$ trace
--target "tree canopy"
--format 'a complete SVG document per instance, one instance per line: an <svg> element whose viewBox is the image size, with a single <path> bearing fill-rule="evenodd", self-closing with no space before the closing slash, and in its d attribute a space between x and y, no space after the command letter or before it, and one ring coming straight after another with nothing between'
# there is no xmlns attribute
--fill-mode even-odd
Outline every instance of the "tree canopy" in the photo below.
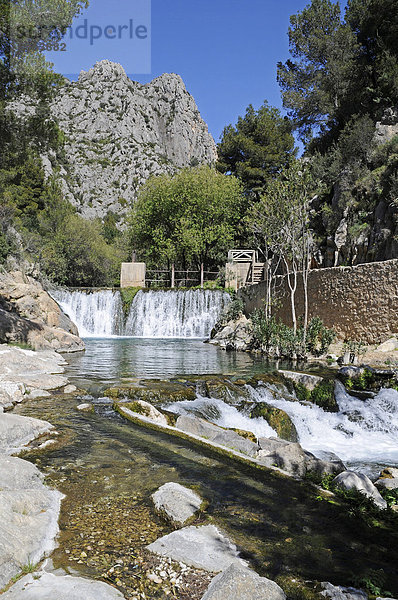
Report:
<svg viewBox="0 0 398 600"><path fill-rule="evenodd" d="M256 111L251 104L247 109L244 117L239 117L236 126L230 125L224 129L221 141L218 146L219 160L217 166L218 170L223 173L230 173L240 178L243 183L246 193L250 193L258 198L270 178L274 177L283 167L287 165L291 157L295 155L295 142L291 132L291 124L287 119L282 117L279 111L266 102Z"/></svg>
<svg viewBox="0 0 398 600"><path fill-rule="evenodd" d="M206 266L225 260L224 255L232 245L242 216L242 192L240 184L234 176L226 176L207 166L201 166L189 169L184 169L173 176L165 175L151 177L140 190L138 200L133 208L130 220L130 231L132 247L143 250L144 257L153 265L157 266L174 262L184 268L192 264L198 266L202 263Z"/></svg>
<svg viewBox="0 0 398 600"><path fill-rule="evenodd" d="M354 115L363 115L368 113L373 117L380 116L382 109L395 104L398 99L398 13L395 0L349 0L344 20L338 3L330 0L313 0L304 10L291 17L288 33L291 58L285 63L278 63L278 80L281 86L284 105L303 139L308 140L313 132L340 131Z"/></svg>

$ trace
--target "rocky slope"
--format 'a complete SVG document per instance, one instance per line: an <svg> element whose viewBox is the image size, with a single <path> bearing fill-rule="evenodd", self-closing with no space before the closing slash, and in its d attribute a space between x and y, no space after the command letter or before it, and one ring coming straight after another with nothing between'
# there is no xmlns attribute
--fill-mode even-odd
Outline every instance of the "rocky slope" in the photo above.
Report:
<svg viewBox="0 0 398 600"><path fill-rule="evenodd" d="M72 352L84 350L84 343L78 336L78 331L76 326L62 311L58 305L43 288L41 284L32 277L26 275L20 271L0 273L0 343L10 343L14 342L26 344L36 350L47 349L55 350L59 352Z"/></svg>
<svg viewBox="0 0 398 600"><path fill-rule="evenodd" d="M344 167L332 188L328 198L316 196L312 202L312 209L315 216L313 224L316 234L318 251L315 259L318 267L326 267L357 264L398 258L398 107L385 110L382 119L375 124L374 133L367 148L367 155L361 166L354 161Z"/></svg>
<svg viewBox="0 0 398 600"><path fill-rule="evenodd" d="M45 169L49 173L61 165L61 180L65 195L84 217L91 219L97 217L103 218L109 212L122 217L136 197L137 190L150 175L173 172L177 168L204 163L213 163L216 158L216 146L198 110L193 98L187 91L181 77L175 74L164 74L145 85L130 80L121 65L103 59L87 72L82 71L77 82L67 82L53 104L53 113L65 135L65 146L62 155L44 157Z"/></svg>

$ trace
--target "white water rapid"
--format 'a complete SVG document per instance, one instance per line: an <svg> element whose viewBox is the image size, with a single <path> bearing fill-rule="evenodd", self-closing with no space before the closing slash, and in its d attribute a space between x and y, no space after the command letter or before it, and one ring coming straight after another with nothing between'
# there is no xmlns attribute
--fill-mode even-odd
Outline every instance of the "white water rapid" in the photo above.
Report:
<svg viewBox="0 0 398 600"><path fill-rule="evenodd" d="M378 472L376 465L398 465L398 392L392 389L382 389L376 397L364 401L349 395L341 383L336 381L336 399L340 409L338 413L326 412L314 404L297 402L287 391L283 392L274 386L261 386L255 389L246 385L253 402L263 402L283 410L290 416L297 430L299 441L302 447L320 457L324 457L326 453L332 452L341 458L351 468ZM235 428L252 432L258 437L269 437L277 435L263 418L252 419L245 413L219 399L206 398L197 393L197 399L193 401L182 401L167 405L167 409L178 414L193 414L226 428Z"/></svg>
<svg viewBox="0 0 398 600"><path fill-rule="evenodd" d="M197 393L197 399L192 401L179 401L166 406L167 410L174 412L180 415L186 415L193 414L225 428L234 428L252 432L257 437L266 437L277 436L276 432L273 430L263 418L251 418L245 415L236 408L218 399L203 397Z"/></svg>
<svg viewBox="0 0 398 600"><path fill-rule="evenodd" d="M230 300L230 296L220 291L203 290L190 290L188 291L139 291L132 302L125 329L126 335L148 338L204 338L208 337L221 312Z"/></svg>
<svg viewBox="0 0 398 600"><path fill-rule="evenodd" d="M335 453L346 463L350 465L372 463L398 465L398 392L392 389L381 389L375 398L360 400L348 394L341 382L336 382L336 398L340 411L336 413L326 412L316 405L289 400L281 394L276 394L266 387L250 388L252 397L257 402L263 402L284 410L291 418L295 426L302 446L316 455L321 455L326 451Z"/></svg>
<svg viewBox="0 0 398 600"><path fill-rule="evenodd" d="M81 337L100 337L123 336L150 338L204 338L208 337L219 316L230 300L230 296L222 291L204 290L172 291L139 291L132 302L127 320L124 319L120 292L108 290L89 292L65 291L52 291L53 297L65 312L77 326Z"/></svg>

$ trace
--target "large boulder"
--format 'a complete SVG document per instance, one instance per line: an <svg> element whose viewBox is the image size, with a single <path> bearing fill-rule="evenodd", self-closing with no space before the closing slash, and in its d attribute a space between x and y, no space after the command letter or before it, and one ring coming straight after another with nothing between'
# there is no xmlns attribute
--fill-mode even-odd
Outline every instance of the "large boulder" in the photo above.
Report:
<svg viewBox="0 0 398 600"><path fill-rule="evenodd" d="M53 429L53 425L45 421L33 418L7 413L0 413L0 454L12 454L21 450L24 446L37 437Z"/></svg>
<svg viewBox="0 0 398 600"><path fill-rule="evenodd" d="M106 583L68 575L62 576L44 572L37 572L25 576L16 583L2 596L2 600L123 600L124 597L122 593Z"/></svg>
<svg viewBox="0 0 398 600"><path fill-rule="evenodd" d="M245 600L285 600L286 596L282 589L274 582L264 577L260 577L257 573L237 563L232 563L227 569L217 575L212 581L201 600L230 600L234 599Z"/></svg>
<svg viewBox="0 0 398 600"><path fill-rule="evenodd" d="M234 563L246 564L239 556L238 550L234 544L213 525L206 525L198 527L191 526L178 530L160 538L146 547L154 553L183 563L193 567L211 572L217 572L222 571Z"/></svg>
<svg viewBox="0 0 398 600"><path fill-rule="evenodd" d="M125 414L132 416L135 414L145 417L156 423L160 425L167 426L168 422L166 416L161 413L158 409L149 403L145 401L141 400L136 400L136 401L124 404L120 404L120 407Z"/></svg>
<svg viewBox="0 0 398 600"><path fill-rule="evenodd" d="M375 486L367 476L361 473L356 473L352 471L344 471L333 479L333 483L336 487L340 487L347 490L356 490L361 493L370 498L379 508L383 509L387 508L387 502L384 500Z"/></svg>
<svg viewBox="0 0 398 600"><path fill-rule="evenodd" d="M294 476L300 477L304 477L307 472L314 472L320 475L328 474L339 473L345 469L344 465L336 456L336 460L327 461L317 458L311 453L303 449L299 443L282 440L278 438L271 437L269 438L259 438L260 449L257 456L261 463L266 466L271 467L276 466Z"/></svg>
<svg viewBox="0 0 398 600"><path fill-rule="evenodd" d="M380 474L379 479L375 483L375 487L387 489L398 490L398 468L390 467L386 467Z"/></svg>
<svg viewBox="0 0 398 600"><path fill-rule="evenodd" d="M51 350L39 351L33 351L6 345L0 345L0 409L9 408L14 404L20 402L29 394L33 397L46 396L46 390L58 389L65 386L68 382L67 378L62 375L66 361L56 352Z"/></svg>
<svg viewBox="0 0 398 600"><path fill-rule="evenodd" d="M259 445L243 437L231 430L225 429L214 424L208 422L201 418L185 415L180 415L176 422L176 427L184 432L204 438L212 442L231 449L251 457L255 457L259 449Z"/></svg>
<svg viewBox="0 0 398 600"><path fill-rule="evenodd" d="M304 373L291 371L287 370L281 370L280 368L279 373L286 378L296 383L303 385L307 389L311 391L323 380L322 377Z"/></svg>
<svg viewBox="0 0 398 600"><path fill-rule="evenodd" d="M243 315L241 315L238 319L229 321L225 325L220 331L218 331L210 341L211 344L218 345L222 348L228 350L238 350L243 351L252 348L254 339L252 329L252 321Z"/></svg>
<svg viewBox="0 0 398 600"><path fill-rule="evenodd" d="M183 524L195 514L200 508L202 504L202 500L200 496L192 490L185 487L177 483L169 482L160 487L152 496L155 507L159 512L164 513L172 521L178 524Z"/></svg>
<svg viewBox="0 0 398 600"><path fill-rule="evenodd" d="M71 352L84 350L84 343L78 336L77 326L66 316L58 305L44 289L40 282L18 271L11 273L0 273L0 342L8 343L13 342L29 344L33 349L51 349L61 352Z"/></svg>
<svg viewBox="0 0 398 600"><path fill-rule="evenodd" d="M23 565L34 564L54 548L54 540L58 530L57 523L62 495L57 491L48 489L42 482L43 477L33 464L15 457L0 457L0 589L6 585L21 569Z"/></svg>
<svg viewBox="0 0 398 600"><path fill-rule="evenodd" d="M351 587L336 586L328 582L322 582L321 585L324 591L321 591L321 595L328 599L333 600L367 600L368 598L367 594L362 590Z"/></svg>

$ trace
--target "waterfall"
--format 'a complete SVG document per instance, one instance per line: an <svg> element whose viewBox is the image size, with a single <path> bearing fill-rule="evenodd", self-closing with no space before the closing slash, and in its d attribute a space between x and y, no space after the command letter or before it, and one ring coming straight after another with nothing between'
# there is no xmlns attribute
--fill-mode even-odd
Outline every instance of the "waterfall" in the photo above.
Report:
<svg viewBox="0 0 398 600"><path fill-rule="evenodd" d="M61 290L52 292L52 297L58 302L62 309L78 327L79 335L83 337L98 337L125 336L149 338L204 338L208 337L219 316L230 300L230 295L221 291L209 290L165 291L139 291L132 302L126 323L124 317L120 292L105 290L90 292Z"/></svg>
<svg viewBox="0 0 398 600"><path fill-rule="evenodd" d="M288 400L288 393L284 396L266 387L250 388L252 399L258 402L262 401L285 411L291 418L295 426L302 446L316 455L321 455L325 451L334 452L345 462L352 465L364 463L398 464L398 392L393 389L383 389L373 398L361 400L348 394L342 384L337 381L335 391L339 412L330 413L313 404Z"/></svg>
<svg viewBox="0 0 398 600"><path fill-rule="evenodd" d="M190 290L186 291L158 291L138 292L132 303L126 325L126 335L148 338L204 338L208 337L220 314L230 300L229 294L220 291L206 290Z"/></svg>
<svg viewBox="0 0 398 600"><path fill-rule="evenodd" d="M52 297L56 300L62 309L77 326L80 337L107 337L119 335L123 334L123 313L120 293L109 290L104 290L87 293L80 291L72 291L63 290L51 292Z"/></svg>

